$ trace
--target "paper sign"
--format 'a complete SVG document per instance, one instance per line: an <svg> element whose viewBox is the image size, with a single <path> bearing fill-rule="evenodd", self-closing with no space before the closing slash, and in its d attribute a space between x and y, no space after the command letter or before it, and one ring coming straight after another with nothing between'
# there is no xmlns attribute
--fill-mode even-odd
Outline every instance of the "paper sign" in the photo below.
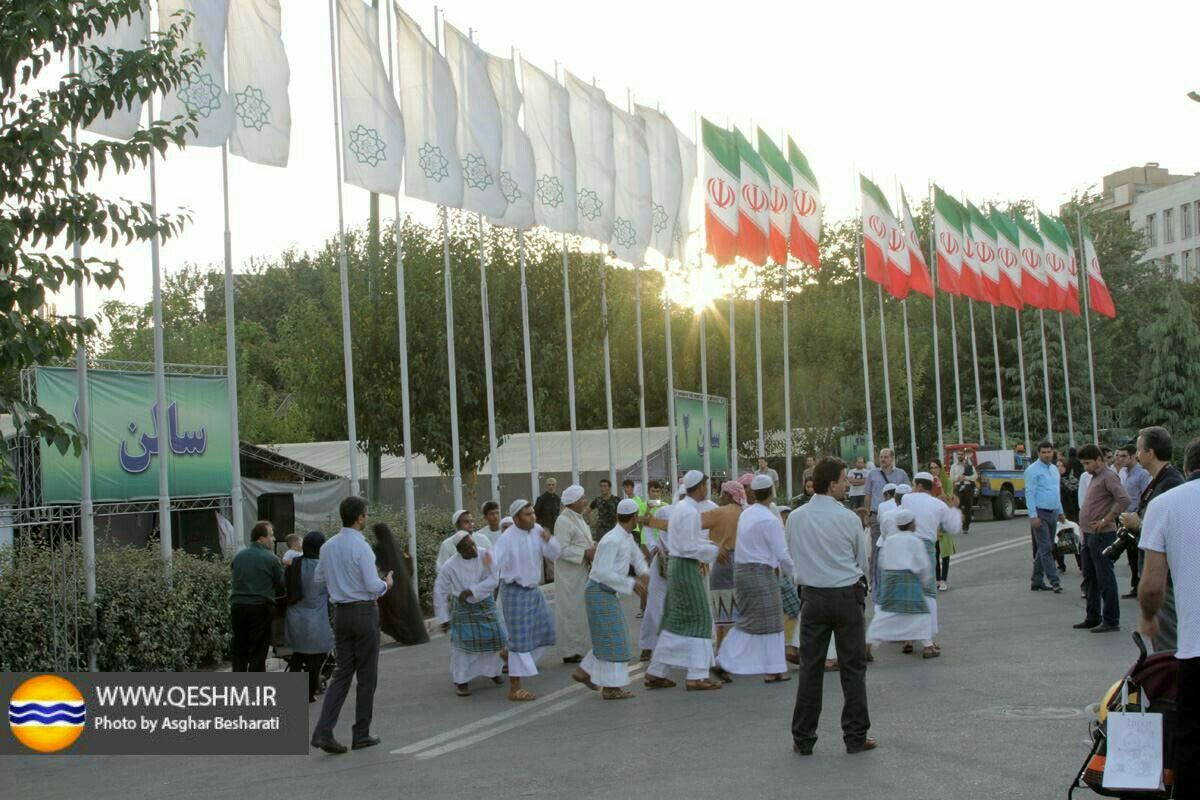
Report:
<svg viewBox="0 0 1200 800"><path fill-rule="evenodd" d="M1109 713L1107 720L1107 753L1102 786L1106 789L1131 790L1135 789L1158 790L1162 788L1163 761L1162 742L1162 715L1153 713L1117 713Z"/></svg>

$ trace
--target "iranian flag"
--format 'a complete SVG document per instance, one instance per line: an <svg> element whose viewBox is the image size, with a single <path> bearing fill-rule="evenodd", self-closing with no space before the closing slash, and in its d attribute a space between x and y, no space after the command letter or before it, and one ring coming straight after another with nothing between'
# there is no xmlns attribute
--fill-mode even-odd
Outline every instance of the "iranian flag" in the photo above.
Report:
<svg viewBox="0 0 1200 800"><path fill-rule="evenodd" d="M738 237L739 225L737 199L739 186L740 162L733 134L702 117L701 121L704 158L706 251L720 264L732 263L738 252Z"/></svg>
<svg viewBox="0 0 1200 800"><path fill-rule="evenodd" d="M900 246L904 245L903 235L899 233L899 227L883 193L875 184L864 176L860 175L860 183L862 199L862 225L864 249L864 267L866 277L879 284L895 297L903 299L909 293L908 272L898 268L892 245L894 238L899 237Z"/></svg>
<svg viewBox="0 0 1200 800"><path fill-rule="evenodd" d="M740 183L738 195L738 255L756 265L766 265L768 258L770 181L765 165L747 138L735 126L734 134L740 165Z"/></svg>
<svg viewBox="0 0 1200 800"><path fill-rule="evenodd" d="M1025 303L1035 308L1053 310L1052 293L1044 265L1044 242L1037 230L1022 213L1016 217L1019 239L1019 252L1022 271L1022 295Z"/></svg>
<svg viewBox="0 0 1200 800"><path fill-rule="evenodd" d="M956 203L957 209L963 224L963 266L961 286L962 294L972 299L983 302L991 302L986 292L981 272L982 268L978 258L975 232L972 223L971 214L967 207L955 199L951 198Z"/></svg>
<svg viewBox="0 0 1200 800"><path fill-rule="evenodd" d="M994 305L1000 305L1000 271L998 259L998 235L996 230L978 208L968 200L967 207L970 217L974 241L975 262L980 266L981 288L985 299Z"/></svg>
<svg viewBox="0 0 1200 800"><path fill-rule="evenodd" d="M1090 232L1085 223L1081 223L1083 243L1084 266L1088 281L1089 304L1091 309L1102 315L1111 318L1116 318L1116 309L1110 292L1102 276L1094 241Z"/></svg>
<svg viewBox="0 0 1200 800"><path fill-rule="evenodd" d="M819 186L806 158L789 136L788 141L788 161L791 168L793 182L792 197L792 214L790 240L790 251L792 256L816 269L819 269L819 239L821 223L821 211Z"/></svg>
<svg viewBox="0 0 1200 800"><path fill-rule="evenodd" d="M997 258L1000 279L997 300L1002 304L1021 311L1023 304L1021 286L1020 243L1019 230L1011 218L1003 214L993 207L989 213L988 219L997 233Z"/></svg>
<svg viewBox="0 0 1200 800"><path fill-rule="evenodd" d="M935 185L934 190L934 218L937 272L939 286L945 291L953 295L962 295L965 281L963 274L963 223L958 210L958 203Z"/></svg>
<svg viewBox="0 0 1200 800"><path fill-rule="evenodd" d="M769 234L768 249L770 257L777 264L785 266L788 262L789 246L792 218L792 172L787 160L776 144L760 127L757 132L759 153L769 175Z"/></svg>
<svg viewBox="0 0 1200 800"><path fill-rule="evenodd" d="M1071 311L1069 286L1070 282L1069 273L1071 245L1065 230L1057 221L1039 211L1039 227L1044 243L1044 261L1049 279L1051 303L1047 308L1059 311Z"/></svg>
<svg viewBox="0 0 1200 800"><path fill-rule="evenodd" d="M929 269L922 249L917 230L906 196L901 188L901 197L904 216L904 228L909 258L910 288L932 299L934 293Z"/></svg>

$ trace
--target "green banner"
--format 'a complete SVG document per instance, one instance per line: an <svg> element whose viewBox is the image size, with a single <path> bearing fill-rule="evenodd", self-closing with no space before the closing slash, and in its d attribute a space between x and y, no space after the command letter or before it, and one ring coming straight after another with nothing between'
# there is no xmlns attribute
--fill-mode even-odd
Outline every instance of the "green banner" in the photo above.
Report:
<svg viewBox="0 0 1200 800"><path fill-rule="evenodd" d="M163 447L170 447L170 494L176 497L230 494L231 486L231 421L225 376L166 375L167 414L156 414L154 374L96 370L88 372L93 500L103 502L157 498L159 454ZM70 450L65 456L43 442L40 449L43 503L76 503L80 494L80 461ZM75 371L70 369L39 368L37 372L37 402L59 420L77 422L77 387Z"/></svg>
<svg viewBox="0 0 1200 800"><path fill-rule="evenodd" d="M704 436L704 410L703 395L677 391L674 398L676 450L678 455L678 466L681 471L704 469L704 447L710 447L710 466L713 474L727 474L729 470L728 413L726 397L708 396L709 436Z"/></svg>

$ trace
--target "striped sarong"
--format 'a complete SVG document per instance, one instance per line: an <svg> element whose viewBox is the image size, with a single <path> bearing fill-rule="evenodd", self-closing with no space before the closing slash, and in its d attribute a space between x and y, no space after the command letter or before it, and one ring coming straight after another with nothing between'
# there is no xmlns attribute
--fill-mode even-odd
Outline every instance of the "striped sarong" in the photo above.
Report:
<svg viewBox="0 0 1200 800"><path fill-rule="evenodd" d="M938 575L938 567L936 553L936 542L933 540L923 540L923 541L934 575ZM924 595L928 597L936 597L936 585L931 581L928 588L923 588Z"/></svg>
<svg viewBox="0 0 1200 800"><path fill-rule="evenodd" d="M627 623L616 592L608 586L589 580L585 590L585 603L594 657L602 661L625 663L632 659Z"/></svg>
<svg viewBox="0 0 1200 800"><path fill-rule="evenodd" d="M671 556L668 565L668 585L661 629L684 637L712 639L712 618L704 580L701 574L701 563L697 560Z"/></svg>
<svg viewBox="0 0 1200 800"><path fill-rule="evenodd" d="M884 570L879 596L879 606L882 611L904 614L929 614L929 608L924 596L924 591L919 576L907 570Z"/></svg>
<svg viewBox="0 0 1200 800"><path fill-rule="evenodd" d="M735 566L735 580L738 608L737 629L753 635L764 635L782 632L783 625L782 595L778 579L772 567L759 563L743 563Z"/></svg>
<svg viewBox="0 0 1200 800"><path fill-rule="evenodd" d="M730 550L729 555L729 563L723 564L719 562L714 563L709 575L709 592L713 621L718 626L734 624L736 620L737 610L733 556L735 551Z"/></svg>
<svg viewBox="0 0 1200 800"><path fill-rule="evenodd" d="M451 643L454 648L471 653L484 653L497 652L505 648L506 638L504 629L500 621L494 600L489 597L478 603L462 602L458 597L451 597Z"/></svg>
<svg viewBox="0 0 1200 800"><path fill-rule="evenodd" d="M532 653L536 648L553 646L556 642L555 635L554 618L544 596L539 588L527 588L515 583L504 583L501 590L501 598L504 616L508 631L509 650L519 653Z"/></svg>
<svg viewBox="0 0 1200 800"><path fill-rule="evenodd" d="M782 609L784 614L791 619L799 619L801 606L799 596L793 579L785 575L780 575L779 581L782 603Z"/></svg>

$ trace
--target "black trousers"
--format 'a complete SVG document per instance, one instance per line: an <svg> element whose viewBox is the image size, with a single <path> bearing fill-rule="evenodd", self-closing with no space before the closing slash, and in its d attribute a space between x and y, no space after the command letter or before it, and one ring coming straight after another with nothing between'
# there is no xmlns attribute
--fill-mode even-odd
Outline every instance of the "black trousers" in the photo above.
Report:
<svg viewBox="0 0 1200 800"><path fill-rule="evenodd" d="M818 725L822 707L825 660L831 635L835 639L844 704L841 722L844 742L848 745L859 745L866 739L870 724L867 704L864 613L866 594L860 585L839 588L803 587L801 591L800 646L800 664L796 700L792 723L792 733L795 744L806 745L816 742Z"/></svg>
<svg viewBox="0 0 1200 800"><path fill-rule="evenodd" d="M1180 659L1177 683L1177 702L1178 716L1173 742L1173 756L1176 780L1173 797L1183 800L1194 800L1200 797L1200 658Z"/></svg>
<svg viewBox="0 0 1200 800"><path fill-rule="evenodd" d="M1139 585L1140 569L1140 554L1139 549L1136 545L1126 548L1126 556L1131 572L1131 579L1130 584L1132 593L1136 593Z"/></svg>
<svg viewBox="0 0 1200 800"><path fill-rule="evenodd" d="M309 702L314 702L320 687L320 675L328 653L295 653L293 671L303 670L308 675L308 692Z"/></svg>
<svg viewBox="0 0 1200 800"><path fill-rule="evenodd" d="M1114 570L1114 562L1103 555L1103 550L1115 541L1115 532L1099 533L1084 533L1083 561L1084 589L1086 593L1086 621L1100 620L1106 624L1115 626L1119 624L1120 617L1119 590Z"/></svg>
<svg viewBox="0 0 1200 800"><path fill-rule="evenodd" d="M264 672L266 668L265 663L271 639L272 608L271 604L235 604L231 606L232 637L231 650L232 672Z"/></svg>
<svg viewBox="0 0 1200 800"><path fill-rule="evenodd" d="M964 483L957 489L956 494L960 502L960 506L963 516L962 532L967 533L973 520L974 502L976 488L973 483Z"/></svg>
<svg viewBox="0 0 1200 800"><path fill-rule="evenodd" d="M374 602L339 604L334 606L334 626L336 666L324 696L321 714L313 734L314 741L331 737L349 690L352 678L356 680L355 720L352 731L353 741L360 741L369 737L373 711L373 700L377 684L380 637L378 604Z"/></svg>

